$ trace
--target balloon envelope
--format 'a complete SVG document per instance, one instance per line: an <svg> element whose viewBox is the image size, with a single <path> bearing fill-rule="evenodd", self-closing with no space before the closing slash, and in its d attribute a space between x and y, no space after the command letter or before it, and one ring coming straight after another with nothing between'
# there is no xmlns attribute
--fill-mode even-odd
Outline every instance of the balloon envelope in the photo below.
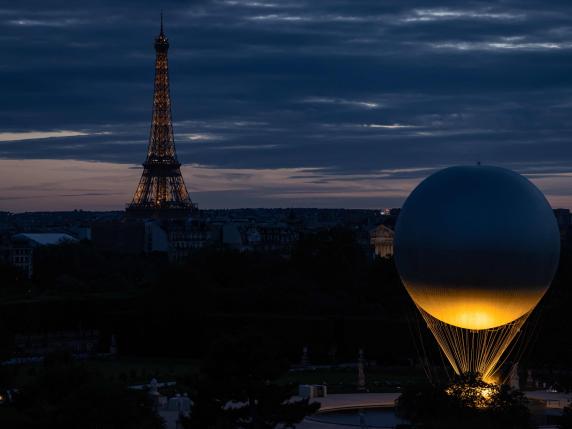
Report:
<svg viewBox="0 0 572 429"><path fill-rule="evenodd" d="M436 319L455 326L472 330L489 329L509 323L530 312L544 295L552 280L558 265L560 246L559 230L552 210L542 193L524 177L507 169L488 166L463 166L444 169L425 179L410 195L403 206L396 225L395 244L395 259L398 270L408 292L417 305Z"/></svg>

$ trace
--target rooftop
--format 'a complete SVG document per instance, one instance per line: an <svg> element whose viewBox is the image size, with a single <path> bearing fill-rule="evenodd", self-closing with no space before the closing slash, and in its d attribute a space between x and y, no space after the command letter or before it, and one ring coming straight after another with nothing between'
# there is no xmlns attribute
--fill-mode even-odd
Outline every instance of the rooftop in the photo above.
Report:
<svg viewBox="0 0 572 429"><path fill-rule="evenodd" d="M21 233L13 236L13 239L18 240L27 240L32 241L40 245L53 245L60 244L64 242L74 242L78 240L70 235L63 233Z"/></svg>

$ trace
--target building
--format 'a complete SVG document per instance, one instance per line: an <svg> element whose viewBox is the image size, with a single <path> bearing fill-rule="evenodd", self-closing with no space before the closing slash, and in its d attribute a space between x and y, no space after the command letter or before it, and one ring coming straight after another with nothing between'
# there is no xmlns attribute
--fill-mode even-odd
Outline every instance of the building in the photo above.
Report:
<svg viewBox="0 0 572 429"><path fill-rule="evenodd" d="M565 236L569 229L571 225L571 214L569 209L558 208L560 209L554 209L553 211L556 218L557 222L561 235Z"/></svg>
<svg viewBox="0 0 572 429"><path fill-rule="evenodd" d="M218 225L214 225L199 219L190 220L183 224L171 226L168 231L169 249L169 260L173 262L182 262L188 258L193 251L211 245L219 244L221 241L221 229Z"/></svg>
<svg viewBox="0 0 572 429"><path fill-rule="evenodd" d="M257 227L256 229L258 241L256 246L259 250L264 251L277 252L275 251L289 253L292 247L299 239L299 233L288 225L279 223L274 224L263 224Z"/></svg>
<svg viewBox="0 0 572 429"><path fill-rule="evenodd" d="M370 231L370 243L374 250L375 255L384 258L392 257L394 253L393 245L394 241L394 230L387 226L382 224Z"/></svg>
<svg viewBox="0 0 572 429"><path fill-rule="evenodd" d="M222 244L226 247L232 249L241 251L245 249L245 243L241 229L237 224L229 222L223 225L222 230Z"/></svg>
<svg viewBox="0 0 572 429"><path fill-rule="evenodd" d="M143 225L145 225L144 236L144 253L161 252L169 252L169 244L168 235L165 229L161 225L158 221L148 221Z"/></svg>
<svg viewBox="0 0 572 429"><path fill-rule="evenodd" d="M5 264L11 264L11 246L10 235L6 234L0 234L0 263Z"/></svg>
<svg viewBox="0 0 572 429"><path fill-rule="evenodd" d="M74 355L90 355L95 353L100 343L100 333L96 330L80 330L76 331L61 331L41 333L25 334L19 334L15 335L14 340L15 351L14 356L17 359L36 357L43 357L55 352L68 352Z"/></svg>
<svg viewBox="0 0 572 429"><path fill-rule="evenodd" d="M135 222L118 221L100 222L93 224L91 233L94 246L99 250L109 252L135 254L158 252L168 252L169 248L169 239L167 231L159 221L155 220L144 220Z"/></svg>
<svg viewBox="0 0 572 429"><path fill-rule="evenodd" d="M145 234L145 222L127 222L116 220L111 221L97 222L92 225L92 241L96 249L107 252L127 253L136 254L143 253L146 245Z"/></svg>
<svg viewBox="0 0 572 429"><path fill-rule="evenodd" d="M10 248L10 263L19 269L30 278L33 273L34 254L36 249L43 246L58 245L79 241L70 235L63 233L21 233L12 236Z"/></svg>

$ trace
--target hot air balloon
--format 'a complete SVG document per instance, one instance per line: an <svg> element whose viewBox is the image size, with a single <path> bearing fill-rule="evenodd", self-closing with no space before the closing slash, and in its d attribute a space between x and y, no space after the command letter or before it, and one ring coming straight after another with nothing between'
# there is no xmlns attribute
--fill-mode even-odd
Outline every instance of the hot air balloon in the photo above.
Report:
<svg viewBox="0 0 572 429"><path fill-rule="evenodd" d="M541 191L523 176L503 168L477 165L452 167L434 173L418 185L404 203L396 225L395 242L395 262L403 283L457 375L469 372L480 374L484 381L493 382L496 378L502 356L549 287L558 266L560 247L559 230L551 208Z"/></svg>

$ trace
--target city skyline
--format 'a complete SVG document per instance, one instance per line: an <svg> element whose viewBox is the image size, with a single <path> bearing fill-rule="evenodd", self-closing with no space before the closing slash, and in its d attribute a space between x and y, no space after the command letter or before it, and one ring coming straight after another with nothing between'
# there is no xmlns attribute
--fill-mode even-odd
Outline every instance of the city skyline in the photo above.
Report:
<svg viewBox="0 0 572 429"><path fill-rule="evenodd" d="M306 1L284 2L223 1L163 2L166 30L171 42L170 60L175 140L190 196L203 208L270 207L327 207L372 208L398 206L421 180L443 166L481 163L511 168L530 178L544 192L553 207L572 208L572 170L569 126L572 104L569 73L572 36L567 3L553 2L540 8L533 2L473 2L459 9L453 2L427 8L419 2L335 2L321 5ZM0 42L10 61L3 63L0 142L0 211L124 209L139 178L148 138L153 86L153 39L158 32L159 9L151 3L135 11L102 0L72 10L64 2L36 3L32 0L2 12L5 33Z"/></svg>

